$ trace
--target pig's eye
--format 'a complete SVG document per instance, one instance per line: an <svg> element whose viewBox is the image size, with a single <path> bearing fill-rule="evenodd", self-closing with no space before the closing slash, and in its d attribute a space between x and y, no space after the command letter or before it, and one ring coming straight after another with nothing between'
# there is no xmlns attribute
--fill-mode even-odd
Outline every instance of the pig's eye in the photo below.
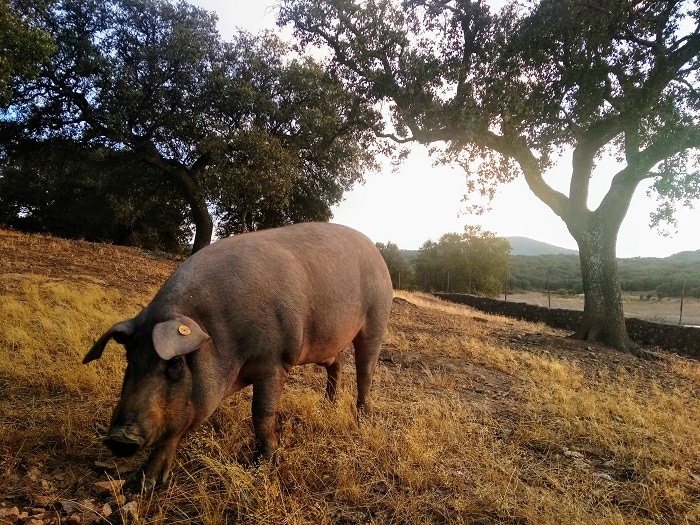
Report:
<svg viewBox="0 0 700 525"><path fill-rule="evenodd" d="M166 366L166 373L168 377L171 381L176 381L182 378L184 371L184 366L183 359L179 356L171 359L167 361Z"/></svg>

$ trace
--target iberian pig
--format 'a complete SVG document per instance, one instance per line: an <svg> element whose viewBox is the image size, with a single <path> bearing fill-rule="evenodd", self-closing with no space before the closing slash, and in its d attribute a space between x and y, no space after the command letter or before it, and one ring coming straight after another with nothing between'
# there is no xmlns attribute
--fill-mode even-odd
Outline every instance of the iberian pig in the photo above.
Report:
<svg viewBox="0 0 700 525"><path fill-rule="evenodd" d="M209 417L224 397L252 384L252 419L256 440L255 459L270 458L278 446L275 425L279 399L291 366L318 363L327 369L327 396L333 401L340 380L344 349L352 343L355 351L358 411L364 408L390 313L393 292L389 272L380 253L368 238L349 227L325 223L305 223L245 234L217 241L184 261L137 316L112 326L98 339L83 360L84 364L99 358L111 338L126 348L127 365L120 399L114 411L105 444L118 456L127 457L146 447L153 449L146 463L131 481L131 487L152 487L168 479L178 443L188 431Z"/></svg>

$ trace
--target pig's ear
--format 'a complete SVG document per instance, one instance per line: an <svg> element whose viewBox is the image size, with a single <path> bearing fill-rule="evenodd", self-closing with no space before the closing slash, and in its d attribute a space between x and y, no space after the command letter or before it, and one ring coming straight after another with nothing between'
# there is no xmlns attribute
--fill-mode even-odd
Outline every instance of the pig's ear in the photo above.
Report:
<svg viewBox="0 0 700 525"><path fill-rule="evenodd" d="M124 344L135 334L135 323L133 319L130 319L116 324L109 329L94 343L92 347L83 359L83 364L85 364L100 358L109 340L113 338L118 344Z"/></svg>
<svg viewBox="0 0 700 525"><path fill-rule="evenodd" d="M152 336L154 347L160 358L164 360L169 360L174 357L186 354L194 351L210 338L200 327L195 321L186 316L176 315L172 319L157 324L153 327Z"/></svg>

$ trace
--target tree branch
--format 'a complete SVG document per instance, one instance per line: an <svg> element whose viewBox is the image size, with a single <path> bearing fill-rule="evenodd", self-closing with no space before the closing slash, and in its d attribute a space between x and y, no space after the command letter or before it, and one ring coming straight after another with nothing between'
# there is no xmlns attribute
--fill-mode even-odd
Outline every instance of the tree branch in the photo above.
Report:
<svg viewBox="0 0 700 525"><path fill-rule="evenodd" d="M700 148L700 129L693 127L686 127L674 133L659 133L656 137L662 137L640 152L636 157L636 161L629 164L615 175L612 180L610 189L599 206L598 211L621 223L625 216L635 190L642 180L653 177L652 168L661 161L691 148Z"/></svg>
<svg viewBox="0 0 700 525"><path fill-rule="evenodd" d="M480 141L483 146L494 150L505 156L513 158L521 168L526 182L531 191L557 215L566 221L569 209L569 199L562 193L555 190L546 183L536 158L528 147L524 138L507 139L492 132L488 131L483 133Z"/></svg>
<svg viewBox="0 0 700 525"><path fill-rule="evenodd" d="M417 140L414 136L408 137L399 137L392 133L374 133L379 138L386 138L391 140L397 143L402 144L413 142L416 142Z"/></svg>

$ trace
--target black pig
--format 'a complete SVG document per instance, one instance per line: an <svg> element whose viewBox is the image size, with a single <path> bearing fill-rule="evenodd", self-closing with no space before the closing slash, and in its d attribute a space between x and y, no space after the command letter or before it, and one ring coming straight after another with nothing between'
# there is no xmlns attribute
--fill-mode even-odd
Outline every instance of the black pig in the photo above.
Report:
<svg viewBox="0 0 700 525"><path fill-rule="evenodd" d="M99 338L84 358L84 364L99 358L110 338L126 347L127 363L121 397L115 409L105 443L117 456L129 457L145 446L153 449L141 471L129 483L150 488L168 479L178 444L188 431L208 418L225 397L251 384L253 388L252 417L256 439L255 459L270 458L278 446L275 425L279 399L291 366L314 363L327 367L327 396L333 400L340 380L344 349L353 343L355 351L359 411L365 406L390 313L393 293L389 273L380 253L369 239L351 228L327 223L307 223L239 235L219 241L191 256L171 275L148 306L135 317L114 325Z"/></svg>

